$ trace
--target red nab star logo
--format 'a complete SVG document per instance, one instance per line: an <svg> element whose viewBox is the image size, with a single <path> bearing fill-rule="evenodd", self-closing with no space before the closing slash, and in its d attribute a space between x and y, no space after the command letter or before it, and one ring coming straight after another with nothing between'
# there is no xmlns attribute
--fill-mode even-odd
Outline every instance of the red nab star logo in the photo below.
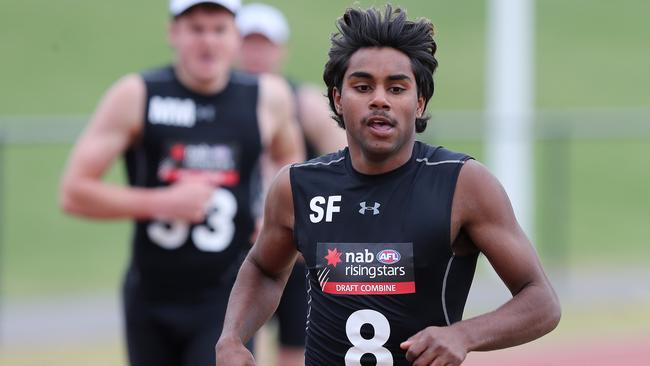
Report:
<svg viewBox="0 0 650 366"><path fill-rule="evenodd" d="M340 256L341 258L342 252L338 252L338 251L335 247L333 250L327 249L328 253L324 258L327 260L327 264L336 267L338 263L342 262L341 261Z"/></svg>

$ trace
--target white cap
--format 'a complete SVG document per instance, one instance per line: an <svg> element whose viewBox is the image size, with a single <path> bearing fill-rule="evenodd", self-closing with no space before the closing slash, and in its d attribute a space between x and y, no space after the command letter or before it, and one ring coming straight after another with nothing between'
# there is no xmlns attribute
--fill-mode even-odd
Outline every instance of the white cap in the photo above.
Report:
<svg viewBox="0 0 650 366"><path fill-rule="evenodd" d="M267 38L275 44L282 44L286 43L289 37L289 26L287 20L281 11L269 5L258 3L243 6L236 15L236 22L242 36L244 37L251 34L260 34Z"/></svg>
<svg viewBox="0 0 650 366"><path fill-rule="evenodd" d="M196 5L205 3L209 4L213 4L221 6L228 10L234 14L238 11L241 6L241 0L213 0L209 1L203 0L170 0L169 5L170 12L172 16L177 16L184 12L191 7Z"/></svg>

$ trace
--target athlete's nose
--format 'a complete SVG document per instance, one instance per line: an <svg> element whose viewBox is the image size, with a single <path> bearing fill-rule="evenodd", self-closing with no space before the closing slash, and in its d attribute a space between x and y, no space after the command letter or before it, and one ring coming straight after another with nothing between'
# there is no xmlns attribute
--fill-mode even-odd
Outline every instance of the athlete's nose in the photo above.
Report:
<svg viewBox="0 0 650 366"><path fill-rule="evenodd" d="M381 88L376 88L372 94L372 98L369 105L371 110L390 110L390 104L387 98L387 92Z"/></svg>

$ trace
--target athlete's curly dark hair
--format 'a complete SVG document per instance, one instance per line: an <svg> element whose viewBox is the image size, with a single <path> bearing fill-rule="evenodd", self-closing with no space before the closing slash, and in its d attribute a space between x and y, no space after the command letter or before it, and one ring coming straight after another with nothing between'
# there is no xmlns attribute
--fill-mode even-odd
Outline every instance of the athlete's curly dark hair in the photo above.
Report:
<svg viewBox="0 0 650 366"><path fill-rule="evenodd" d="M342 116L336 112L333 96L333 88L341 90L344 76L351 57L358 49L369 47L388 47L393 48L405 54L410 59L417 86L418 97L423 96L425 101L424 109L434 92L433 73L438 65L435 55L437 47L433 38L434 30L432 23L428 19L421 18L414 21L408 20L405 10L386 5L383 14L376 8L365 10L348 8L343 16L337 20L338 33L334 33L331 37L332 45L328 54L329 58L325 66L323 77L327 90L330 106L334 114L332 118L336 120L340 127L345 128L345 123ZM430 115L424 115L420 118L416 118L416 132L424 132Z"/></svg>

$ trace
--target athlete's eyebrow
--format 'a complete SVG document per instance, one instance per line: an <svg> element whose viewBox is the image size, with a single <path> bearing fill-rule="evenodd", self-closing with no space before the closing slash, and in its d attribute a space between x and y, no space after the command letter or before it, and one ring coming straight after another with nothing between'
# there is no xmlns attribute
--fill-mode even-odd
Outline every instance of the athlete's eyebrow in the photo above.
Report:
<svg viewBox="0 0 650 366"><path fill-rule="evenodd" d="M348 79L355 77L360 78L372 79L373 77L370 73L363 71L354 71L356 72L352 72L348 77Z"/></svg>
<svg viewBox="0 0 650 366"><path fill-rule="evenodd" d="M393 75L390 75L386 78L390 81L395 81L406 80L411 81L411 79L408 75L404 74L397 74Z"/></svg>
<svg viewBox="0 0 650 366"><path fill-rule="evenodd" d="M353 78L374 79L373 75L367 72L363 71L356 71L349 74L348 79ZM394 74L389 76L388 75L387 80L392 81L402 81L400 80L412 81L410 77L408 75L404 74Z"/></svg>

